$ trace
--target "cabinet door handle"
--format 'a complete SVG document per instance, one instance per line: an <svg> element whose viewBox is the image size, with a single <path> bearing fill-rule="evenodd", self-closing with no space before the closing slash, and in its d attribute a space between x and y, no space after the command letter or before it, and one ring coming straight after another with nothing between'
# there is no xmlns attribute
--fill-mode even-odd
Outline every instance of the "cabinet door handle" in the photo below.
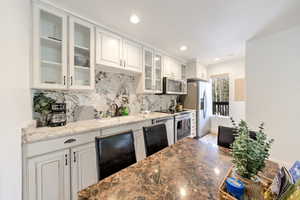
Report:
<svg viewBox="0 0 300 200"><path fill-rule="evenodd" d="M75 164L76 161L76 152L73 152L73 160Z"/></svg>
<svg viewBox="0 0 300 200"><path fill-rule="evenodd" d="M122 60L121 58L120 60L120 66L122 66L123 65Z"/></svg>
<svg viewBox="0 0 300 200"><path fill-rule="evenodd" d="M72 138L67 140L63 143L65 144L72 143L76 141L76 139Z"/></svg>
<svg viewBox="0 0 300 200"><path fill-rule="evenodd" d="M64 76L63 79L64 85L66 85L66 76Z"/></svg>
<svg viewBox="0 0 300 200"><path fill-rule="evenodd" d="M70 77L71 81L71 87L73 84L73 77L72 76Z"/></svg>
<svg viewBox="0 0 300 200"><path fill-rule="evenodd" d="M126 65L126 61L124 59L124 68Z"/></svg>
<svg viewBox="0 0 300 200"><path fill-rule="evenodd" d="M68 163L68 156L69 155L65 154L65 164L67 167Z"/></svg>

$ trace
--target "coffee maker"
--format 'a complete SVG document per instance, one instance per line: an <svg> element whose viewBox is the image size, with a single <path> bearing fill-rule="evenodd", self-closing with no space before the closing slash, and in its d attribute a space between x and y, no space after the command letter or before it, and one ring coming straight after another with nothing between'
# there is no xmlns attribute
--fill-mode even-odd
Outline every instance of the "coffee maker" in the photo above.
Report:
<svg viewBox="0 0 300 200"><path fill-rule="evenodd" d="M66 115L66 103L54 103L52 104L51 105L51 112L49 121L48 125L51 127L63 126L66 125L67 118Z"/></svg>

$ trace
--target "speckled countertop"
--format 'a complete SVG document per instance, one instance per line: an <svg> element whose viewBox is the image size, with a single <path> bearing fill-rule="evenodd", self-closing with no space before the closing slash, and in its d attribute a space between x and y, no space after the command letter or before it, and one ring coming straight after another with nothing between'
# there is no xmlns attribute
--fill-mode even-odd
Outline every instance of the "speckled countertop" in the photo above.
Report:
<svg viewBox="0 0 300 200"><path fill-rule="evenodd" d="M204 141L195 140L189 138L185 138L174 145L159 152L103 180L98 183L87 188L78 193L78 200L215 200L219 199L218 192L218 187L225 175L227 171L231 166L231 157L227 151L215 145L209 144ZM278 165L271 162L267 162L267 166L263 174L269 178L273 178L278 170Z"/></svg>
<svg viewBox="0 0 300 200"><path fill-rule="evenodd" d="M134 123L160 118L169 117L176 115L177 114L169 114L156 112L152 112L148 114L139 114L127 116L110 118L80 121L76 122L69 123L65 126L61 127L49 127L35 128L31 127L22 129L22 142L23 144L36 142L51 139L67 136L78 134L85 132L97 130L129 124ZM193 111L190 110L186 112Z"/></svg>

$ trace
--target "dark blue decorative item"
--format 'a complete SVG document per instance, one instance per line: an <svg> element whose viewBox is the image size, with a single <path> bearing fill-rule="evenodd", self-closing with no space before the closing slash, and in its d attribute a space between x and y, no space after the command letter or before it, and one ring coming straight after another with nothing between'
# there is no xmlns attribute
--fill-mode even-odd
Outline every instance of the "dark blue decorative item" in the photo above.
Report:
<svg viewBox="0 0 300 200"><path fill-rule="evenodd" d="M227 192L236 198L240 200L242 200L243 194L244 196L245 187L242 181L239 180L235 178L231 177L229 178L227 178L225 182L226 184L226 186Z"/></svg>
<svg viewBox="0 0 300 200"><path fill-rule="evenodd" d="M289 171L293 178L295 184L296 183L297 183L298 180L300 180L300 161L296 161L292 167Z"/></svg>

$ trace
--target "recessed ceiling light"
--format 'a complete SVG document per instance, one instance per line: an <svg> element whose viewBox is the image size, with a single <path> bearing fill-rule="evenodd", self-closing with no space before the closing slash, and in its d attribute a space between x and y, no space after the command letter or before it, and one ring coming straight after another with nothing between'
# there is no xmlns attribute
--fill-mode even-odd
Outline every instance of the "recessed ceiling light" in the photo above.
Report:
<svg viewBox="0 0 300 200"><path fill-rule="evenodd" d="M181 52L182 51L186 51L187 50L187 46L184 46L184 45L180 47Z"/></svg>
<svg viewBox="0 0 300 200"><path fill-rule="evenodd" d="M133 14L130 16L130 22L134 24L138 24L140 21L140 19L137 15Z"/></svg>
<svg viewBox="0 0 300 200"><path fill-rule="evenodd" d="M215 58L215 61L219 61L221 59L219 58Z"/></svg>

